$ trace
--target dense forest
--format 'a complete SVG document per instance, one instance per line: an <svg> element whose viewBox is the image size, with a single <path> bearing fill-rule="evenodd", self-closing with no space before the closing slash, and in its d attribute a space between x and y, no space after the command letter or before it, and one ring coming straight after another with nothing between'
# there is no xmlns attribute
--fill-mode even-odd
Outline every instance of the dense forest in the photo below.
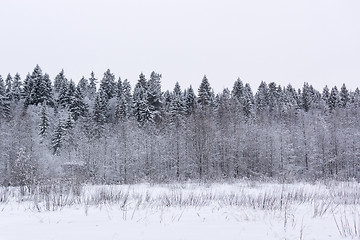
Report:
<svg viewBox="0 0 360 240"><path fill-rule="evenodd" d="M215 94L205 75L198 89L190 87L182 89L178 82L172 91L161 91L161 75L154 72L148 77L141 73L133 90L128 80L116 79L109 69L98 80L93 72L88 78L83 77L76 83L68 79L62 70L53 80L37 66L22 80L19 74L0 79L0 183L4 185L22 185L35 184L53 180L72 179L92 183L132 183L141 181L158 182L187 181L229 181L240 178L260 179L270 178L282 181L332 179L360 179L360 90L349 91L344 83L340 89L335 86L329 89L326 85L320 93L306 82L301 89L262 82L255 92L240 79L236 80L231 90L225 89L220 93Z"/></svg>

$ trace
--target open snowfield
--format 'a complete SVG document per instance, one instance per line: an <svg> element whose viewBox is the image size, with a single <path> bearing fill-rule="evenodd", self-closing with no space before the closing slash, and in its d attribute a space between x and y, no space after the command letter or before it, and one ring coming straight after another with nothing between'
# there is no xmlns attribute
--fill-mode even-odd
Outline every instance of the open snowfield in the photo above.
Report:
<svg viewBox="0 0 360 240"><path fill-rule="evenodd" d="M326 184L285 184L250 182L244 181L231 184L185 184L151 185L144 184L117 186L82 186L58 185L38 187L29 190L16 188L0 188L0 240L11 240L34 239L40 240L61 239L71 240L86 239L190 239L262 239L302 239L306 240L319 239L360 239L360 184L354 182L348 183L333 182Z"/></svg>

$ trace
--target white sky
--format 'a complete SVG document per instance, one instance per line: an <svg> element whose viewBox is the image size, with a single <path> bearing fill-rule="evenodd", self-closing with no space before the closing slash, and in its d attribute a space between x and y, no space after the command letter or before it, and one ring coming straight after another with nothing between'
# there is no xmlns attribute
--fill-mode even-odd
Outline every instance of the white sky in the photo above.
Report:
<svg viewBox="0 0 360 240"><path fill-rule="evenodd" d="M360 85L360 0L216 0L45 0L0 0L0 74L4 77L9 73L19 72L23 79L37 64L53 78L63 67L67 76L77 82L83 74L87 78L93 70L99 80L107 68L122 79L129 78L133 87L141 71L148 75L153 70L162 74L163 90L172 89L177 80L183 89L191 84L197 89L205 73L216 93L227 87L231 89L237 77L250 84L255 92L261 80L285 85L289 83L300 88L305 80L321 91L325 83L331 87L345 83L351 90Z"/></svg>

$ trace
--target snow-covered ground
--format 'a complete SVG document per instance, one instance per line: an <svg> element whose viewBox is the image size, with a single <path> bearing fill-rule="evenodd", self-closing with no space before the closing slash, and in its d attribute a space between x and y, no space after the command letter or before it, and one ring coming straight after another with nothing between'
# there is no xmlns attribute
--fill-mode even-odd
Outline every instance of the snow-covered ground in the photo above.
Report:
<svg viewBox="0 0 360 240"><path fill-rule="evenodd" d="M34 239L40 240L61 239L71 240L76 239L157 239L257 239L261 240L266 239L360 239L360 185L356 183L345 183L333 182L325 184L285 184L250 182L244 181L231 184L185 184L151 185L146 184L115 186L63 186L59 185L40 187L22 192L17 188L0 188L0 240L11 240Z"/></svg>

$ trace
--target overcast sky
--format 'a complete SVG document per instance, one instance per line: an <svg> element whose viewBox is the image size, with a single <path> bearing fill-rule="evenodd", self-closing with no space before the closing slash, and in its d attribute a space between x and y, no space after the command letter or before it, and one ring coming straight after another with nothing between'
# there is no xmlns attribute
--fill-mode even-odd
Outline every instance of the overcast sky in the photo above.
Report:
<svg viewBox="0 0 360 240"><path fill-rule="evenodd" d="M162 74L163 90L172 89L177 80L184 89L191 84L197 89L205 73L217 93L226 87L231 89L238 76L245 82L249 82L255 92L261 80L285 85L289 83L300 88L305 80L321 91L325 84L331 87L335 85L340 86L345 83L351 90L360 85L360 0L253 0L249 1L233 0L65 0L1 0L0 19L0 74L5 78L8 73L14 74L19 71L23 79L37 64L53 78L63 67L67 76L77 82L83 74L87 78L92 70L100 79L108 67L118 77L129 79L133 87L141 71L148 75L154 71Z"/></svg>

